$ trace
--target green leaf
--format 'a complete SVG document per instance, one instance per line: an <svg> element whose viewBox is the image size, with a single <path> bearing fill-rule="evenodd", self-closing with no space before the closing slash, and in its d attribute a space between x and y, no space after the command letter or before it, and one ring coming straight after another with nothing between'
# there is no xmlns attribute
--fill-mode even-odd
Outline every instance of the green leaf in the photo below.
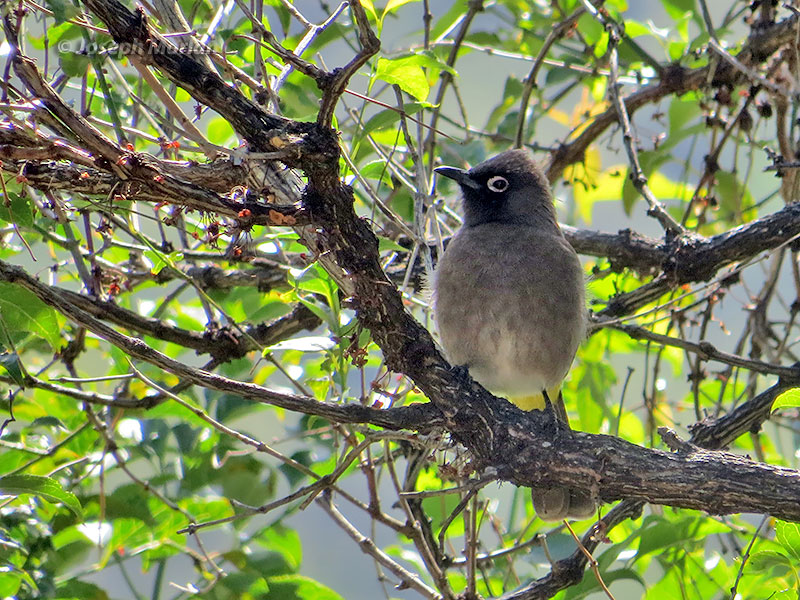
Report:
<svg viewBox="0 0 800 600"><path fill-rule="evenodd" d="M659 201L666 204L676 200L682 203L687 202L693 194L693 189L685 183L673 181L659 171L653 171L648 178L648 186L650 190ZM630 215L632 211L633 207L640 197L639 193L636 189L628 176L626 176L624 182L622 194L622 199L626 214Z"/></svg>
<svg viewBox="0 0 800 600"><path fill-rule="evenodd" d="M143 414L140 418L151 420L155 422L164 418L175 417L181 420L185 423L200 428L208 426L208 424L192 410L174 402L164 402ZM191 407L200 408L191 398L183 398Z"/></svg>
<svg viewBox="0 0 800 600"><path fill-rule="evenodd" d="M774 593L768 596L769 600L797 600L798 596L798 589L784 589Z"/></svg>
<svg viewBox="0 0 800 600"><path fill-rule="evenodd" d="M294 569L298 569L302 561L302 546L300 538L296 531L287 527L281 523L276 523L264 528L253 535L253 539L262 546L268 549L282 554L287 563Z"/></svg>
<svg viewBox="0 0 800 600"><path fill-rule="evenodd" d="M676 21L681 19L687 12L692 12L696 10L696 5L695 0L661 0L665 10L672 19Z"/></svg>
<svg viewBox="0 0 800 600"><path fill-rule="evenodd" d="M591 222L593 206L598 201L618 201L622 196L625 182L627 178L627 167L623 165L615 165L607 169L602 173L594 178L593 182L585 184L578 184L573 189L573 193L580 216L586 223Z"/></svg>
<svg viewBox="0 0 800 600"><path fill-rule="evenodd" d="M73 578L58 586L55 597L57 599L72 599L79 598L83 600L108 600L109 596L103 589L92 583L82 581L76 578Z"/></svg>
<svg viewBox="0 0 800 600"><path fill-rule="evenodd" d="M408 249L402 246L393 240L385 237L379 237L379 251L382 252L392 251L394 252L407 253Z"/></svg>
<svg viewBox="0 0 800 600"><path fill-rule="evenodd" d="M446 31L450 30L456 22L468 9L466 2L453 2L448 11L433 21L430 35L431 39L436 39L443 35Z"/></svg>
<svg viewBox="0 0 800 600"><path fill-rule="evenodd" d="M717 181L716 189L718 193L721 207L735 214L739 213L743 207L748 207L754 205L754 200L748 189L738 179L734 173L719 171L714 175Z"/></svg>
<svg viewBox="0 0 800 600"><path fill-rule="evenodd" d="M328 350L336 346L336 342L327 336L303 336L281 341L268 347L268 351L291 350L296 350L302 352L318 352Z"/></svg>
<svg viewBox="0 0 800 600"><path fill-rule="evenodd" d="M31 430L39 427L54 428L60 428L64 430L64 431L68 431L68 429L61 420L56 417L50 415L46 415L48 416L39 417L33 420L30 424Z"/></svg>
<svg viewBox="0 0 800 600"><path fill-rule="evenodd" d="M0 355L0 365L18 386L22 388L24 387L24 371L19 357L16 352L2 352Z"/></svg>
<svg viewBox="0 0 800 600"><path fill-rule="evenodd" d="M381 130L390 129L395 130L394 124L402 117L396 110L386 109L379 112L372 117L364 124L363 133L370 133ZM433 106L428 103L412 102L408 102L403 104L403 109L407 115L412 115L425 108Z"/></svg>
<svg viewBox="0 0 800 600"><path fill-rule="evenodd" d="M241 570L264 577L272 577L286 575L290 575L296 572L296 566L290 565L287 561L285 556L279 552L275 551L255 551L244 554L239 562Z"/></svg>
<svg viewBox="0 0 800 600"><path fill-rule="evenodd" d="M770 550L756 552L751 555L750 559L745 566L748 571L768 571L774 568L778 568L781 574L790 573L793 568L793 562L789 557L782 553Z"/></svg>
<svg viewBox="0 0 800 600"><path fill-rule="evenodd" d="M31 333L45 339L55 352L61 347L60 329L56 311L49 307L31 292L19 285L11 283L0 283L0 317L10 334L22 331Z"/></svg>
<svg viewBox="0 0 800 600"><path fill-rule="evenodd" d="M319 304L302 297L298 296L298 301L301 303L323 322L328 324L331 329L338 329L338 325L335 320L334 316L331 311ZM262 352L262 356L266 356L270 353L270 348L265 348Z"/></svg>
<svg viewBox="0 0 800 600"><path fill-rule="evenodd" d="M289 464L281 464L278 468L286 477L293 488L300 483L307 479L307 475ZM314 465L313 454L307 450L299 450L291 455L291 459L298 463L310 468Z"/></svg>
<svg viewBox="0 0 800 600"><path fill-rule="evenodd" d="M678 62L686 53L688 47L688 43L684 41L673 41L668 44L668 52L670 59L674 62Z"/></svg>
<svg viewBox="0 0 800 600"><path fill-rule="evenodd" d="M568 588L564 596L564 600L576 600L581 599L601 591L600 585L595 577L584 577L582 584ZM616 569L618 570L607 571L602 573L603 582L608 586L613 582L619 580L629 580L637 583L641 585L642 590L647 590L647 584L642 576L632 569Z"/></svg>
<svg viewBox="0 0 800 600"><path fill-rule="evenodd" d="M268 578L269 592L263 596L264 600L344 600L341 596L329 588L307 577L299 575L286 575Z"/></svg>
<svg viewBox="0 0 800 600"><path fill-rule="evenodd" d="M375 131L389 129L395 129L394 125L400 118L400 114L396 111L388 109L384 109L373 116L364 124L363 133L367 134Z"/></svg>
<svg viewBox="0 0 800 600"><path fill-rule="evenodd" d="M391 189L393 186L390 173L385 160L377 160L363 166L359 171L362 177L379 181Z"/></svg>
<svg viewBox="0 0 800 600"><path fill-rule="evenodd" d="M663 38L663 36L659 30L655 28L654 24L651 22L647 25L634 20L626 20L624 23L624 29L625 37L633 39L642 36L650 36L654 34Z"/></svg>
<svg viewBox="0 0 800 600"><path fill-rule="evenodd" d="M235 597L244 598L263 597L263 593L267 591L266 581L260 575L251 573L243 573L230 573L225 575L220 584L235 594Z"/></svg>
<svg viewBox="0 0 800 600"><path fill-rule="evenodd" d="M22 583L23 576L27 574L23 572L16 572L11 570L12 567L4 567L3 572L3 576L0 580L0 597L7 598L16 597L15 595L19 589Z"/></svg>
<svg viewBox="0 0 800 600"><path fill-rule="evenodd" d="M78 517L82 519L82 507L76 496L62 487L57 481L48 477L24 474L0 477L0 493L7 495L17 496L23 494L31 494L40 496L53 503L62 503Z"/></svg>
<svg viewBox="0 0 800 600"><path fill-rule="evenodd" d="M7 213L10 216L11 222L23 228L29 229L33 227L34 221L32 204L30 198L11 191L7 191L8 201ZM6 218L6 214L2 214L4 220Z"/></svg>
<svg viewBox="0 0 800 600"><path fill-rule="evenodd" d="M149 250L145 250L143 254L152 264L151 273L156 274L160 273L161 270L167 267L174 269L176 268L176 261L179 262L183 258L183 253L179 252L166 253L154 248Z"/></svg>
<svg viewBox="0 0 800 600"><path fill-rule="evenodd" d="M56 25L58 25L77 16L80 12L78 8L66 0L46 0L45 5L52 11L55 18Z"/></svg>
<svg viewBox="0 0 800 600"><path fill-rule="evenodd" d="M59 52L59 63L65 74L71 77L79 77L85 74L91 61L89 56L71 51Z"/></svg>
<svg viewBox="0 0 800 600"><path fill-rule="evenodd" d="M697 98L690 95L673 98L668 109L669 125L669 133L670 137L677 136L682 139L684 136L687 126L690 121L698 119L702 114Z"/></svg>
<svg viewBox="0 0 800 600"><path fill-rule="evenodd" d="M236 136L235 132L227 120L221 117L217 117L210 120L207 130L207 136L210 142L219 145L226 145L232 142Z"/></svg>
<svg viewBox="0 0 800 600"><path fill-rule="evenodd" d="M782 408L791 407L800 407L800 388L792 388L780 394L775 400L772 406L772 412Z"/></svg>
<svg viewBox="0 0 800 600"><path fill-rule="evenodd" d="M98 562L98 566L107 562L111 557L114 551L123 550L142 545L149 541L151 534L151 530L145 526L143 522L135 518L118 518L113 521L111 538L106 545L102 558Z"/></svg>
<svg viewBox="0 0 800 600"><path fill-rule="evenodd" d="M640 538L637 560L650 553L660 553L665 548L676 547L683 548L687 552L691 550L690 545L714 533L720 533L726 530L724 526L695 515L687 515L685 518L678 517L670 519L655 516L646 518L639 532Z"/></svg>
<svg viewBox="0 0 800 600"><path fill-rule="evenodd" d="M796 560L800 560L800 524L790 522L778 521L776 524L776 539Z"/></svg>
<svg viewBox="0 0 800 600"><path fill-rule="evenodd" d="M587 13L578 18L578 29L588 44L593 45L599 43L605 32L602 25L594 17ZM607 40L604 44L607 45Z"/></svg>
<svg viewBox="0 0 800 600"><path fill-rule="evenodd" d="M420 56L411 56L402 58L390 59L382 58L378 60L375 76L379 79L398 86L419 101L425 101L431 89L426 75L420 63Z"/></svg>
<svg viewBox="0 0 800 600"><path fill-rule="evenodd" d="M148 494L142 488L135 484L131 483L119 487L106 497L106 518L113 522L117 519L124 518L133 518L150 526L154 525L155 521L152 515L147 502L148 498Z"/></svg>

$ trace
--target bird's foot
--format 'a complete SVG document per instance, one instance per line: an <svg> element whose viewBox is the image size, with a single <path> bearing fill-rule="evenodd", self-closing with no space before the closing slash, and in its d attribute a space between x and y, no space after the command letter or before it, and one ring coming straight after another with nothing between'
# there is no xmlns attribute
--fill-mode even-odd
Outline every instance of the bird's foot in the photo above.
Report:
<svg viewBox="0 0 800 600"><path fill-rule="evenodd" d="M472 379L469 373L468 365L464 364L462 365L458 365L452 366L451 371L460 383L467 385L471 383Z"/></svg>
<svg viewBox="0 0 800 600"><path fill-rule="evenodd" d="M565 422L566 414L562 417L557 410L555 405L551 400L546 390L541 393L544 399L545 407L543 412L547 415L548 427L549 425L558 437L563 434L572 435L572 430L567 422Z"/></svg>

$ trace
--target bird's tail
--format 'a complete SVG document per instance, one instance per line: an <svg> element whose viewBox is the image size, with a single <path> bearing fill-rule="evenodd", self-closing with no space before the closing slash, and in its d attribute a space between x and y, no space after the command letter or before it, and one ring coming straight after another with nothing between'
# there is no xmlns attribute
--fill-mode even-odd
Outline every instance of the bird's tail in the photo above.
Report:
<svg viewBox="0 0 800 600"><path fill-rule="evenodd" d="M548 521L557 521L567 518L583 519L592 515L596 509L596 501L589 490L575 489L558 486L554 487L537 487L531 489L534 508L541 519ZM542 393L533 395L510 398L510 401L523 410L546 410L549 403L559 421L569 428L569 421L559 385L549 389Z"/></svg>

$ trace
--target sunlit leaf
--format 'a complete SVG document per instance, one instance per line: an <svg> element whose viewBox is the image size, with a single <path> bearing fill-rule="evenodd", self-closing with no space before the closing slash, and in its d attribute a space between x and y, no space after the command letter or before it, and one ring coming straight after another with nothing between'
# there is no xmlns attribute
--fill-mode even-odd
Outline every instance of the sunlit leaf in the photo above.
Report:
<svg viewBox="0 0 800 600"><path fill-rule="evenodd" d="M378 20L376 10L374 4L372 0L359 0L360 4L364 7L371 17L376 21Z"/></svg>
<svg viewBox="0 0 800 600"><path fill-rule="evenodd" d="M382 21L390 14L398 8L406 4L419 1L420 0L389 0L387 3L382 15L381 18Z"/></svg>
<svg viewBox="0 0 800 600"><path fill-rule="evenodd" d="M776 539L787 551L795 560L800 561L800 524L791 522L779 521L775 524Z"/></svg>
<svg viewBox="0 0 800 600"><path fill-rule="evenodd" d="M54 479L47 477L25 474L18 474L0 477L0 494L17 496L24 494L30 494L40 496L51 502L63 504L79 518L83 516L80 502L74 494L66 490Z"/></svg>
<svg viewBox="0 0 800 600"><path fill-rule="evenodd" d="M10 283L0 282L0 318L2 318L4 329L13 334L17 332L28 332L46 340L54 351L59 349L61 345L61 339L58 315L55 310L47 305L34 294L21 286Z"/></svg>
<svg viewBox="0 0 800 600"><path fill-rule="evenodd" d="M317 352L329 349L335 346L336 342L329 337L319 336L307 336L283 341L273 345L269 349L273 351L286 350L298 350L304 352Z"/></svg>
<svg viewBox="0 0 800 600"><path fill-rule="evenodd" d="M775 411L782 408L793 407L800 407L800 388L793 388L780 393L772 405L772 410Z"/></svg>
<svg viewBox="0 0 800 600"><path fill-rule="evenodd" d="M750 571L761 571L775 569L777 573L783 573L790 572L794 567L793 559L782 553L770 550L766 550L753 553L745 567Z"/></svg>
<svg viewBox="0 0 800 600"><path fill-rule="evenodd" d="M420 58L416 56L403 57L405 58L388 59L382 58L378 59L375 75L378 79L397 85L419 101L425 101L431 88L426 75L422 67Z"/></svg>

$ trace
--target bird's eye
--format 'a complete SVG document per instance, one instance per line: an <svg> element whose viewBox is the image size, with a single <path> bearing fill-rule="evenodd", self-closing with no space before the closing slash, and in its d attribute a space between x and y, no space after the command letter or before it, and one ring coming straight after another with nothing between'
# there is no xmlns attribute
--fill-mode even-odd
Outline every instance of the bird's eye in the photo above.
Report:
<svg viewBox="0 0 800 600"><path fill-rule="evenodd" d="M507 179L501 176L493 176L488 180L486 184L490 191L497 192L503 192L509 187L509 183Z"/></svg>

